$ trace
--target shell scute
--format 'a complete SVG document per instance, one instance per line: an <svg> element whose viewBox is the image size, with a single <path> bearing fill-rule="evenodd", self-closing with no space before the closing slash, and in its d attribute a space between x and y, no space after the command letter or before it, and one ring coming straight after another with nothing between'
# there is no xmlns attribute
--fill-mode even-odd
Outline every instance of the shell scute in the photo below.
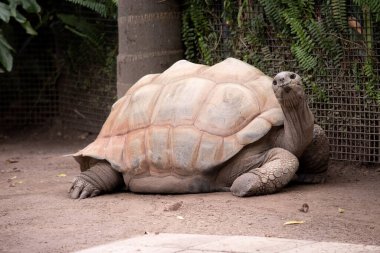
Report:
<svg viewBox="0 0 380 253"><path fill-rule="evenodd" d="M208 99L204 104L196 121L195 126L202 130L215 135L228 136L237 132L238 131L260 112L259 104L248 89L238 84L230 83L225 84L221 84L215 87Z"/></svg>
<svg viewBox="0 0 380 253"><path fill-rule="evenodd" d="M171 155L169 151L170 149L170 135L169 137L170 127L153 127L155 128L150 127L147 131L146 141L147 143L146 152L147 150L147 161L150 165L150 171L151 175L170 175L170 170L167 169L170 167L170 157Z"/></svg>
<svg viewBox="0 0 380 253"><path fill-rule="evenodd" d="M195 160L194 168L201 172L207 172L211 168L219 164L223 161L223 137L212 135L213 134L203 133L200 143L197 156Z"/></svg>
<svg viewBox="0 0 380 253"><path fill-rule="evenodd" d="M123 149L124 165L124 169L129 167L129 174L134 175L139 175L144 174L148 172L149 168L146 157L146 150L145 139L146 129L142 129L135 131L131 134L126 135L125 144Z"/></svg>
<svg viewBox="0 0 380 253"><path fill-rule="evenodd" d="M201 108L205 98L215 84L214 82L200 78L192 77L166 85L163 89L154 109L151 119L152 124L157 125L161 125L165 124L174 126L183 125L189 125L193 124L194 119ZM189 99L189 94L191 94L191 99Z"/></svg>
<svg viewBox="0 0 380 253"><path fill-rule="evenodd" d="M172 133L172 165L174 169L174 174L182 176L187 176L195 174L196 170L193 166L194 161L197 157L198 148L201 136L201 132L197 129L193 127L178 127L173 129Z"/></svg>
<svg viewBox="0 0 380 253"><path fill-rule="evenodd" d="M162 88L161 85L154 84L150 84L141 87L132 94L131 95L129 103L124 106L119 110L119 114L115 116L116 120L113 124L115 126L112 130L112 134L118 134L127 132L136 129L147 127L151 124L150 123L152 112L152 108L154 107L155 101L159 94Z"/></svg>
<svg viewBox="0 0 380 253"><path fill-rule="evenodd" d="M253 80L264 74L258 69L246 63L236 59L232 58L227 58L227 59L210 67L202 72L200 75L201 77L205 77L215 81L215 82L220 83L230 82L235 83L244 83L250 80Z"/></svg>
<svg viewBox="0 0 380 253"><path fill-rule="evenodd" d="M175 63L169 68L158 76L156 80L157 82L164 83L172 83L177 81L178 80L182 80L187 78L188 77L193 77L198 75L196 74L200 72L203 70L208 68L208 66L192 63L188 61L184 60L180 60Z"/></svg>

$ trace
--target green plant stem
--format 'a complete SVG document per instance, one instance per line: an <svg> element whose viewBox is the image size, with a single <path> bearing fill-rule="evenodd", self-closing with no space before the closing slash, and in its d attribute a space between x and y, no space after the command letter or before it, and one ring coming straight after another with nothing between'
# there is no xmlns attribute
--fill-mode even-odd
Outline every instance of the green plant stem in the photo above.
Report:
<svg viewBox="0 0 380 253"><path fill-rule="evenodd" d="M365 28L364 31L364 35L366 43L367 51L367 56L372 57L373 55L373 40L372 29L371 14L367 5L364 5L362 8L364 20L364 24Z"/></svg>

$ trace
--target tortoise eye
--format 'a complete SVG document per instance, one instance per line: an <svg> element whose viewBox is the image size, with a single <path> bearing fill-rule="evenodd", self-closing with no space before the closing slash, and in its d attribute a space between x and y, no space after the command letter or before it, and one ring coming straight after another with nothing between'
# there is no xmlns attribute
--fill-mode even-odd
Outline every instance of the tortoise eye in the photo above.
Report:
<svg viewBox="0 0 380 253"><path fill-rule="evenodd" d="M277 85L277 81L275 79L273 82L273 85Z"/></svg>
<svg viewBox="0 0 380 253"><path fill-rule="evenodd" d="M296 77L296 73L295 75L294 73L290 75L290 79L295 79Z"/></svg>

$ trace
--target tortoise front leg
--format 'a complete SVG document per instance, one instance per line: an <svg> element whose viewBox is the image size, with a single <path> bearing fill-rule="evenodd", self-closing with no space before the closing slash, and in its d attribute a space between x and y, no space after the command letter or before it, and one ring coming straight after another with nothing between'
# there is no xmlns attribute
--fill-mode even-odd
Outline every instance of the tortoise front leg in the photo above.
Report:
<svg viewBox="0 0 380 253"><path fill-rule="evenodd" d="M323 183L326 179L329 160L329 144L328 139L324 131L320 126L315 124L314 126L313 137L312 143L308 146L300 158L300 167L297 173L296 181L306 183Z"/></svg>
<svg viewBox="0 0 380 253"><path fill-rule="evenodd" d="M236 178L231 187L231 191L234 196L245 197L255 195L262 195L276 192L289 183L297 171L299 163L297 157L285 149L279 148L272 148L264 156L263 164L257 168L253 168L247 172Z"/></svg>
<svg viewBox="0 0 380 253"><path fill-rule="evenodd" d="M105 161L99 161L88 170L85 171L75 178L70 188L69 193L71 198L76 199L82 199L99 195L105 193L112 192L124 185L122 174L113 169L109 163Z"/></svg>

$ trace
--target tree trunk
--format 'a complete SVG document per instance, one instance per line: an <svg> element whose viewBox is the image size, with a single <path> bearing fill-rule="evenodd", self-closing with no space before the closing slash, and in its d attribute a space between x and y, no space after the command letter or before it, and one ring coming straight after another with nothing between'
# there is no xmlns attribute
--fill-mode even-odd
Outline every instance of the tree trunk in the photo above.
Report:
<svg viewBox="0 0 380 253"><path fill-rule="evenodd" d="M161 72L178 60L183 58L183 53L181 37L181 16L180 1L172 0L161 1L143 0L119 0L118 15L119 47L117 77L117 83L118 97L120 98L138 79L147 74Z"/></svg>

